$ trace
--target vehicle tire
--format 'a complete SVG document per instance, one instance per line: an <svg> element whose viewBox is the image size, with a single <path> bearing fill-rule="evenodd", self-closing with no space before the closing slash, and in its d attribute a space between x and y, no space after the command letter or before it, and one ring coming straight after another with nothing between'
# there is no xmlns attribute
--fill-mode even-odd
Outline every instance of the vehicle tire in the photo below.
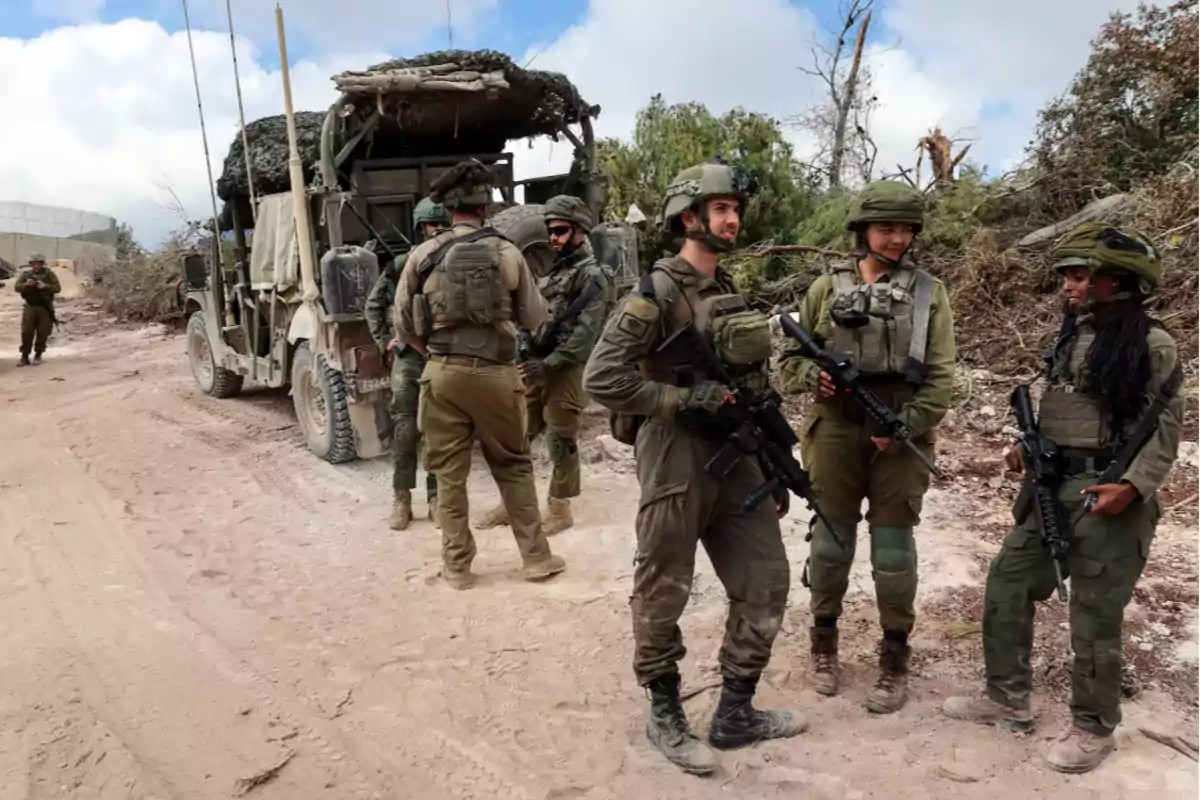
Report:
<svg viewBox="0 0 1200 800"><path fill-rule="evenodd" d="M357 455L343 374L328 365L322 355L312 353L307 342L301 342L293 355L291 375L292 393L296 415L309 448L314 454L330 463L344 463L356 459Z"/></svg>
<svg viewBox="0 0 1200 800"><path fill-rule="evenodd" d="M244 377L217 365L209 340L203 311L196 311L190 316L187 328L187 350L189 362L193 375L199 387L204 393L217 398L228 398L236 395L242 390Z"/></svg>

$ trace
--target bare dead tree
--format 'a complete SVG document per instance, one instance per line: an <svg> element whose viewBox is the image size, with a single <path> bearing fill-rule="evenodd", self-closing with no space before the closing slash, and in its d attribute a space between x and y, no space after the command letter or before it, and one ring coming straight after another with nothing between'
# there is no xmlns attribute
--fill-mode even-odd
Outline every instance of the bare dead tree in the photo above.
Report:
<svg viewBox="0 0 1200 800"><path fill-rule="evenodd" d="M917 182L920 183L921 162L927 153L932 171L931 185L936 191L951 186L955 180L954 172L969 151L971 144L966 144L957 154L953 153L954 145L960 140L947 137L939 126L935 126L927 135L919 140L917 146L919 153L916 169Z"/></svg>
<svg viewBox="0 0 1200 800"><path fill-rule="evenodd" d="M877 150L869 134L869 115L875 104L875 97L863 98L869 94L869 73L862 64L862 54L872 15L873 0L851 0L840 8L841 30L830 30L832 45L816 42L810 48L813 64L812 68L798 67L802 72L822 80L828 95L828 101L798 115L792 123L815 134L818 147L814 162L825 174L831 188L842 187L847 154L854 158L856 175L870 179ZM857 25L858 29L853 49L849 47L849 36Z"/></svg>

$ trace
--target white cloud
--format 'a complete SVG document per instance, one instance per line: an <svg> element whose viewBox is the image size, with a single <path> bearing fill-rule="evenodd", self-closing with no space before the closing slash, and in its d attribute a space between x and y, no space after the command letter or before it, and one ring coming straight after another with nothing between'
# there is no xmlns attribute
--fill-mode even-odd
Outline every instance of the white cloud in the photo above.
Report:
<svg viewBox="0 0 1200 800"><path fill-rule="evenodd" d="M146 241L154 242L179 221L163 205L173 189L193 219L211 213L186 38L147 21L128 20L114 25L89 24L52 30L32 40L0 39L0 104L9 115L0 127L0 188L3 198L94 210L130 222ZM938 0L895 0L875 17L879 32L899 41L894 49L871 47L868 54L881 104L873 125L881 168L915 164L914 143L934 124L950 134L966 131L979 139L973 150L995 168L1019 152L1030 133L1036 109L1064 88L1086 58L1089 43L1108 13L1093 0L953 2ZM808 64L808 45L817 31L812 15L781 0L739 0L735 14L704 14L692 0L591 0L584 18L552 42L513 57L568 74L589 101L603 106L596 135L630 137L636 114L657 91L669 102L702 101L716 114L738 105L784 120L812 103L820 87L796 67ZM445 4L428 0L347 0L335 15L319 0L290 0L284 5L290 32L306 32L319 55L293 65L292 77L297 109L322 110L335 98L330 75L388 58L382 47L362 43L426 36L445 23ZM194 37L214 175L237 131L237 113L223 0L192 0ZM248 121L283 111L279 72L263 66L274 63L273 1L237 0L238 58ZM530 149L512 142L521 177L565 171L571 156L570 144L539 141ZM487 16L498 0L455 0L455 37ZM101 5L100 0L36 0L59 14L82 14ZM788 132L800 148L808 146L803 133ZM1135 0L1109 0L1128 8Z"/></svg>
<svg viewBox="0 0 1200 800"><path fill-rule="evenodd" d="M155 23L128 20L112 25L91 25L56 29L28 42L0 38L0 104L23 123L0 125L0 183L7 198L107 213L133 225L136 233L153 243L181 221L167 207L173 190L192 219L212 214L186 34L169 34ZM223 159L239 127L228 33L192 32L214 177L220 174ZM330 75L388 57L383 51L300 62L292 67L293 97L297 110L321 110L336 98ZM257 49L240 38L238 59L247 121L283 112L280 72L262 68Z"/></svg>

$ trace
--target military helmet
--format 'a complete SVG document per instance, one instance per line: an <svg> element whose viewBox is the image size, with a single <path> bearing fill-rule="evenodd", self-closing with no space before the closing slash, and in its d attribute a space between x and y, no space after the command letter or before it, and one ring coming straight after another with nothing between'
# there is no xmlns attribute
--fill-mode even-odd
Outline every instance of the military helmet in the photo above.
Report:
<svg viewBox="0 0 1200 800"><path fill-rule="evenodd" d="M1052 249L1051 253L1056 273L1070 266L1083 266L1094 272L1128 272L1138 277L1142 294L1147 295L1160 284L1162 270L1161 255L1150 239L1139 231L1129 227L1118 227L1102 221L1084 223L1072 230Z"/></svg>
<svg viewBox="0 0 1200 800"><path fill-rule="evenodd" d="M28 263L32 264L34 263L41 262L44 264L46 260L44 254L36 252L29 255Z"/></svg>
<svg viewBox="0 0 1200 800"><path fill-rule="evenodd" d="M430 186L432 200L436 203L442 203L448 209L487 207L492 203L492 186L494 179L492 172L480 161L472 158L460 162L435 179Z"/></svg>
<svg viewBox="0 0 1200 800"><path fill-rule="evenodd" d="M743 168L722 163L704 163L687 168L677 174L668 187L659 220L660 229L671 233L675 220L684 212L713 197L736 197L741 201L743 213L748 200L758 193L759 185Z"/></svg>
<svg viewBox="0 0 1200 800"><path fill-rule="evenodd" d="M567 221L578 225L588 232L593 226L593 220L591 210L585 202L578 197L566 195L558 195L548 200L544 207L544 217L547 222L557 219Z"/></svg>
<svg viewBox="0 0 1200 800"><path fill-rule="evenodd" d="M431 198L427 197L419 201L413 210L413 223L415 228L423 224L442 224L449 225L452 221L443 204L435 203Z"/></svg>
<svg viewBox="0 0 1200 800"><path fill-rule="evenodd" d="M851 203L846 223L847 230L854 230L857 226L873 222L897 222L912 225L918 233L923 226L924 210L924 199L917 190L905 183L897 181L882 180L870 183L858 193Z"/></svg>

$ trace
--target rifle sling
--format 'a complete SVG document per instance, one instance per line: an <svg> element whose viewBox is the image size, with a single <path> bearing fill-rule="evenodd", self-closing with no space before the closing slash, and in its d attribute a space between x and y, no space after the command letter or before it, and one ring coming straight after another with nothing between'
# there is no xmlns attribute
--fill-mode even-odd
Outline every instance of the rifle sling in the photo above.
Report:
<svg viewBox="0 0 1200 800"><path fill-rule="evenodd" d="M599 280L593 278L585 287L577 298L557 317L552 321L545 334L537 341L533 343L537 349L545 348L547 342L553 342L559 329L564 325L571 322L581 314L591 302L597 296L605 289Z"/></svg>
<svg viewBox="0 0 1200 800"><path fill-rule="evenodd" d="M1177 363L1176 367L1166 381L1161 385L1148 409L1129 436L1124 439L1112 461L1102 474L1101 483L1117 483L1155 430L1162 412L1168 407L1182 385L1183 373L1181 366Z"/></svg>

